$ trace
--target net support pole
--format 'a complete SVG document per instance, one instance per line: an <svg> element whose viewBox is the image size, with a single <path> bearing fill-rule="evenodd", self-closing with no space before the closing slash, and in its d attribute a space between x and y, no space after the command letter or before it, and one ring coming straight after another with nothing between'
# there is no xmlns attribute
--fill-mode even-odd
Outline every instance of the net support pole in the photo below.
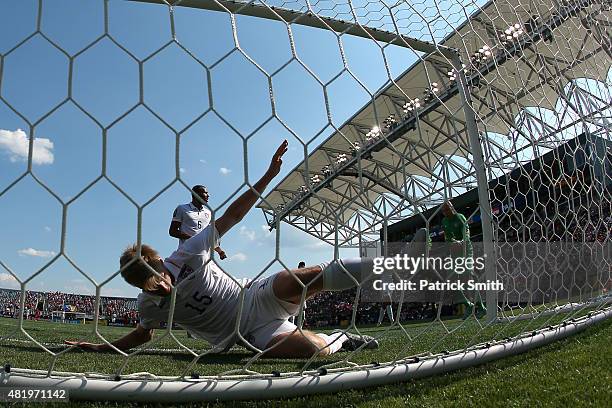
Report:
<svg viewBox="0 0 612 408"><path fill-rule="evenodd" d="M483 241L485 261L485 279L489 282L493 282L497 279L496 272L496 265L494 243L494 236L492 220L492 212L488 188L488 180L486 171L485 160L477 125L474 111L472 107L467 81L460 57L458 51L453 57L451 61L457 73L457 84L458 92L465 116L466 128L474 164L477 182L479 203L483 235ZM487 290L485 300L487 309L486 318L487 323L496 321L497 317L498 295L497 291L491 290Z"/></svg>

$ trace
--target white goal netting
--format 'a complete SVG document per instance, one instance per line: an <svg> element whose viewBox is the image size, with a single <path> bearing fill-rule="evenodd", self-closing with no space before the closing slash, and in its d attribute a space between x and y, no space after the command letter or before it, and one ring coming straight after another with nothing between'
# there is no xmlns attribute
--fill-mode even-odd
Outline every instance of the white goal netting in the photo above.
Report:
<svg viewBox="0 0 612 408"><path fill-rule="evenodd" d="M90 1L0 1L0 13L9 22L0 26L0 224L7 226L0 234L0 360L4 384L37 384L69 388L76 398L167 400L263 398L321 392L385 383L444 372L523 351L571 334L611 315L612 161L612 45L610 0L258 1L148 1L106 0ZM285 138L291 147L280 177L260 197L257 213L229 233L228 261L213 260L242 287L305 258L307 265L344 256L392 256L408 253L413 238L424 228L431 243L426 251L442 251L450 230L444 225L443 204L449 201L465 219L462 251L484 257L483 269L463 275L477 283L500 281L504 288L391 294L372 300L363 288L319 294L303 303L295 322L299 330L330 331L335 329L374 336L382 347L293 360L267 359L238 345L222 355L168 319L150 342L136 349L91 355L62 343L67 339L110 344L131 330L139 320L134 292L125 292L117 262L121 249L132 242L173 250L168 237L168 213L203 179L210 180L212 219L218 218L240 193L252 187L269 163L270 152ZM86 324L68 325L53 320L73 320Z"/></svg>

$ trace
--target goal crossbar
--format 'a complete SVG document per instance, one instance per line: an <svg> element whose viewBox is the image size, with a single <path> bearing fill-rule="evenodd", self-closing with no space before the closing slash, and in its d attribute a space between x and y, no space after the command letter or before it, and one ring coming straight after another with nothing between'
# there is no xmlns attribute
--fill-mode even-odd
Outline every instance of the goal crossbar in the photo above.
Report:
<svg viewBox="0 0 612 408"><path fill-rule="evenodd" d="M281 20L294 24L323 29L330 29L335 32L365 38L370 38L383 43L392 44L402 47L408 48L425 53L438 53L450 57L454 54L454 51L443 46L397 33L370 27L353 22L321 16L313 12L302 12L274 6L264 6L248 2L219 0L188 0L180 1L150 0L129 0L140 2L170 5L203 9L224 12L273 20Z"/></svg>

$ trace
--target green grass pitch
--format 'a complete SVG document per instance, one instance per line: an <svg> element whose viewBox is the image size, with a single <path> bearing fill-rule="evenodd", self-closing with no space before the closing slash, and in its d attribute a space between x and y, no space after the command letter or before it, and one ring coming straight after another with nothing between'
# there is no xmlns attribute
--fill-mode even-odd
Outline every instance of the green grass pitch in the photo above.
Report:
<svg viewBox="0 0 612 408"><path fill-rule="evenodd" d="M247 406L320 406L324 407L347 406L375 407L380 406L478 406L482 407L495 406L513 407L532 406L607 406L612 398L612 358L609 340L612 334L612 322L608 321L590 328L583 333L527 353L480 366L430 378L374 388L276 401L238 402L224 405ZM499 339L559 322L564 316L551 317L482 327L482 323L474 320L462 321L458 320L408 325L401 329L395 327L362 329L367 333L379 336L381 341L380 349L353 354L341 353L318 359L308 369L314 369L320 365L335 362L341 367L344 359L365 364L375 361L389 361L408 355L458 349L484 340ZM162 375L179 375L186 370L193 358L184 352L164 352L163 349L178 349L173 339L165 338L148 351L127 360L124 373L147 372ZM10 363L13 367L48 369L53 359L22 336L13 335L0 342L0 363ZM126 362L123 357L114 353L95 354L73 349L55 361L55 370L114 373ZM56 352L62 350L61 342L65 339L95 339L91 334L92 326L26 321L23 326L31 336ZM253 354L236 347L226 354L205 356L189 371L204 375L214 375L230 370L241 369ZM263 359L252 364L248 369L262 373L298 371L304 367L305 360L283 360ZM5 337L16 329L17 319L0 319L0 337ZM203 342L187 338L183 332L177 331L177 338L186 345L203 353ZM100 327L100 332L112 341L130 329ZM79 403L88 406L125 406L123 403Z"/></svg>

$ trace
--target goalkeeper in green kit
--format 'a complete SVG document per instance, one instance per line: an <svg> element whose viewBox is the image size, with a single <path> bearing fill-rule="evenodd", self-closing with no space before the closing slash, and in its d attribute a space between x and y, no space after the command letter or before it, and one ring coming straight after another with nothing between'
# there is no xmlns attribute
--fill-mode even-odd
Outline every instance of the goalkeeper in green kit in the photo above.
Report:
<svg viewBox="0 0 612 408"><path fill-rule="evenodd" d="M442 227L444 231L445 241L451 244L451 253L454 258L460 257L473 258L473 247L470 238L470 233L468 223L466 218L463 214L458 213L450 201L447 201L442 204L441 210L444 216L442 223ZM466 308L462 318L466 319L474 312L474 305L461 291L461 295ZM479 295L479 299L476 306L476 317L479 318L486 314L486 309ZM473 274L473 269L467 269L464 273Z"/></svg>

